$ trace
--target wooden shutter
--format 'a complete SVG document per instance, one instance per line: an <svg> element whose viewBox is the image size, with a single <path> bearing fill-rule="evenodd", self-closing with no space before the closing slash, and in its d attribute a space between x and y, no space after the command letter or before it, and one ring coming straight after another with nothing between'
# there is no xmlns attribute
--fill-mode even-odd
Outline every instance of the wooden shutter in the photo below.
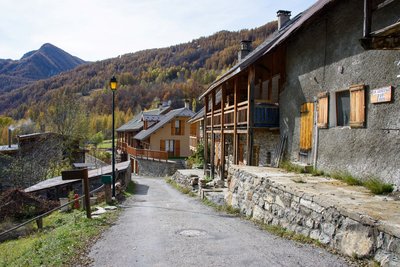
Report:
<svg viewBox="0 0 400 267"><path fill-rule="evenodd" d="M160 140L160 151L165 151L165 140Z"/></svg>
<svg viewBox="0 0 400 267"><path fill-rule="evenodd" d="M301 115L300 136L300 150L303 151L307 151L311 150L312 146L312 139L313 123L314 107L313 103L305 103L301 105L301 111L300 109Z"/></svg>
<svg viewBox="0 0 400 267"><path fill-rule="evenodd" d="M319 128L328 128L328 124L329 104L329 100L328 93L326 92L318 95L318 107L317 105L318 110L317 125Z"/></svg>
<svg viewBox="0 0 400 267"><path fill-rule="evenodd" d="M364 127L365 119L365 92L363 83L358 85L352 85L350 88L350 126L353 128L359 128Z"/></svg>
<svg viewBox="0 0 400 267"><path fill-rule="evenodd" d="M180 121L180 135L184 135L185 133L185 120L183 119L181 120Z"/></svg>
<svg viewBox="0 0 400 267"><path fill-rule="evenodd" d="M175 120L171 120L171 135L175 135Z"/></svg>
<svg viewBox="0 0 400 267"><path fill-rule="evenodd" d="M175 140L174 143L174 156L176 157L180 157L180 140Z"/></svg>

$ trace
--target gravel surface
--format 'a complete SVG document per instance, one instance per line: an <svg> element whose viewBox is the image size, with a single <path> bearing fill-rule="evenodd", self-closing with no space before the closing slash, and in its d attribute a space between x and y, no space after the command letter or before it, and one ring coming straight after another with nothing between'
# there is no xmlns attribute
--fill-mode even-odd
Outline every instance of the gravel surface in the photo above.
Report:
<svg viewBox="0 0 400 267"><path fill-rule="evenodd" d="M345 260L322 249L279 238L261 230L251 222L232 216L216 212L195 199L184 195L177 191L160 178L135 177L137 194L124 203L125 209L116 224L107 231L92 248L89 255L94 261L92 266L231 266L348 266Z"/></svg>

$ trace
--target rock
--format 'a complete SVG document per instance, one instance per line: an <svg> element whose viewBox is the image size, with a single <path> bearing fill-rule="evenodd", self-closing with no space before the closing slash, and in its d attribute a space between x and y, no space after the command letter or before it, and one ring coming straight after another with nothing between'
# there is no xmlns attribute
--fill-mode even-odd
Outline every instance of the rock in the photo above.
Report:
<svg viewBox="0 0 400 267"><path fill-rule="evenodd" d="M107 212L104 208L100 207L96 207L97 210L94 212L92 212L92 215L99 215L103 214Z"/></svg>
<svg viewBox="0 0 400 267"><path fill-rule="evenodd" d="M115 210L118 208L115 206L105 206L104 209L107 210Z"/></svg>

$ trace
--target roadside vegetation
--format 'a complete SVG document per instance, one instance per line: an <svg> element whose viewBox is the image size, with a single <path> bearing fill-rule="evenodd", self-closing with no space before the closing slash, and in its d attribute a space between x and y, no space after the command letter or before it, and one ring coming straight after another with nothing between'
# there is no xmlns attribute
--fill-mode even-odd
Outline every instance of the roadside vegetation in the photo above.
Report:
<svg viewBox="0 0 400 267"><path fill-rule="evenodd" d="M394 189L392 184L384 183L379 179L375 177L371 176L365 179L361 179L353 176L348 172L344 171L337 171L330 173L326 173L320 170L314 169L308 172L305 168L292 163L287 161L281 162L280 168L284 169L289 172L302 173L310 173L314 176L322 176L329 177L334 179L339 180L351 186L362 186L370 190L372 194L379 195L383 195L391 193ZM299 183L303 183L305 182L301 179L294 181Z"/></svg>
<svg viewBox="0 0 400 267"><path fill-rule="evenodd" d="M84 257L90 244L94 242L104 230L108 228L111 224L118 217L118 212L110 212L103 214L100 218L92 219L87 219L84 211L76 210L66 213L60 212L56 212L43 219L43 229L36 231L28 236L17 239L4 242L0 244L0 266L73 266L78 263L83 264L89 264L88 260Z"/></svg>

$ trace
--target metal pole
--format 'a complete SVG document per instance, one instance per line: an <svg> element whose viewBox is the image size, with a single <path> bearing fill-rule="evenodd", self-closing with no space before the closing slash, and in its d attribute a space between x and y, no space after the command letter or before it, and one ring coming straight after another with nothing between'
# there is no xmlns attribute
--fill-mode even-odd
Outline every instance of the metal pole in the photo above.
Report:
<svg viewBox="0 0 400 267"><path fill-rule="evenodd" d="M115 113L114 115L115 106L114 101L115 103L115 90L112 90L112 181L113 185L112 192L112 197L115 198L115 144L114 140L115 136L114 137L115 127Z"/></svg>

